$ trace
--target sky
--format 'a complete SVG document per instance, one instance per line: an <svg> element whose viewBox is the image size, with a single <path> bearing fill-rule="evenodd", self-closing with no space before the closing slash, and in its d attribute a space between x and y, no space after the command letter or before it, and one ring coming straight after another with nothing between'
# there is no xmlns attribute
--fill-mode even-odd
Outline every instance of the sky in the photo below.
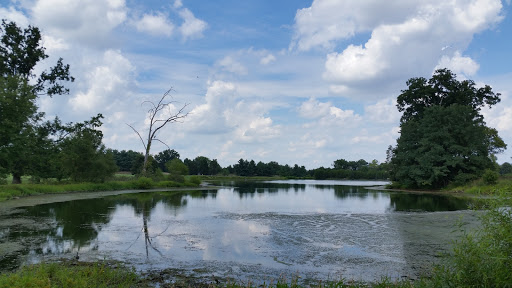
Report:
<svg viewBox="0 0 512 288"><path fill-rule="evenodd" d="M489 85L501 95L501 103L483 111L487 125L495 128L510 148L498 156L498 163L512 162L512 20L510 0L312 0L222 0L212 1L190 0L0 0L0 18L14 21L21 27L36 26L41 29L48 58L35 67L38 72L48 69L61 57L71 66L71 73L76 79L69 87L70 95L38 98L38 106L50 119L57 116L64 122L81 122L99 113L104 115L102 130L106 147L113 149L143 151L143 144L127 123L144 135L148 132L147 101L156 102L172 87L172 114L185 105L188 116L180 122L167 125L157 136L165 145L154 141L151 152L155 154L170 147L178 152L182 159L203 156L217 160L222 167L235 164L241 159L304 166L309 169L328 167L337 159L385 161L387 146L395 144L400 132L396 98L406 86L406 81L413 77L429 78L437 68L449 68L461 79L473 79L478 86Z"/></svg>

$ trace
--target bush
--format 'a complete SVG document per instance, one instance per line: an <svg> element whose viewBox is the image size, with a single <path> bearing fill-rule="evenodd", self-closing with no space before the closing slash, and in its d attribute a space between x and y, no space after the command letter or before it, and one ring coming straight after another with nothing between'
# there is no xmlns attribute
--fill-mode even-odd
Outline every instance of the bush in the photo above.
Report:
<svg viewBox="0 0 512 288"><path fill-rule="evenodd" d="M201 180L199 176L191 176L189 181L194 184L199 185L201 184Z"/></svg>
<svg viewBox="0 0 512 288"><path fill-rule="evenodd" d="M171 181L182 183L186 182L185 181L185 179L183 175L173 174L169 174L168 179Z"/></svg>
<svg viewBox="0 0 512 288"><path fill-rule="evenodd" d="M511 204L509 198L501 197L500 199L491 201L488 211L481 215L480 218L482 225L480 229L475 232L466 234L460 240L455 243L453 252L446 265L436 267L430 282L426 287L439 287L438 283L445 287L512 287L512 274L510 270L512 266L512 210L502 207Z"/></svg>
<svg viewBox="0 0 512 288"><path fill-rule="evenodd" d="M135 188L140 189L149 189L153 187L154 185L153 180L149 178L145 177L139 177L138 179L132 182Z"/></svg>
<svg viewBox="0 0 512 288"><path fill-rule="evenodd" d="M498 172L488 169L484 172L484 173L482 177L485 184L489 185L493 185L496 184L499 177L499 176Z"/></svg>

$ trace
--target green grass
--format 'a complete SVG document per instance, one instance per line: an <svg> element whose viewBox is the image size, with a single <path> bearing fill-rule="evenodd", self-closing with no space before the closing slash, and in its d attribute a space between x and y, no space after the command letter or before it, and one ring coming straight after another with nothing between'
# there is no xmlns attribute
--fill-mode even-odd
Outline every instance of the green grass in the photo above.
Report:
<svg viewBox="0 0 512 288"><path fill-rule="evenodd" d="M217 283L207 282L191 278L179 280L172 284L167 282L168 279L160 275L155 277L150 275L146 279L134 272L134 270L121 265L102 262L97 262L91 263L87 262L66 261L58 263L44 263L26 266L15 272L0 274L0 288L22 288L57 287L138 287L213 287L240 288L250 287L267 288L295 288L304 287L333 288L376 288L385 287L406 288L413 287L411 282L405 281L394 282L385 278L379 282L373 283L363 283L339 281L327 281L304 285L299 283L297 277L291 280L283 279L271 280L267 283L257 285L250 282L248 283L227 281L226 283L221 282Z"/></svg>
<svg viewBox="0 0 512 288"><path fill-rule="evenodd" d="M141 282L141 278L132 270L121 266L102 263L84 263L56 263L32 265L26 266L14 273L0 274L0 288L8 288L53 287L106 287L148 287Z"/></svg>
<svg viewBox="0 0 512 288"><path fill-rule="evenodd" d="M492 185L486 184L482 179L476 180L463 186L449 187L444 190L454 192L462 192L474 195L495 195L499 193L502 194L512 194L512 178L511 174L506 176L501 176L496 184Z"/></svg>
<svg viewBox="0 0 512 288"><path fill-rule="evenodd" d="M0 202L13 198L44 194L54 194L74 192L85 192L108 191L112 191L138 189L167 188L195 187L199 186L195 183L188 182L182 183L171 181L153 181L152 179L144 177L139 178L133 178L128 181L112 181L101 183L64 183L42 184L32 184L0 185Z"/></svg>

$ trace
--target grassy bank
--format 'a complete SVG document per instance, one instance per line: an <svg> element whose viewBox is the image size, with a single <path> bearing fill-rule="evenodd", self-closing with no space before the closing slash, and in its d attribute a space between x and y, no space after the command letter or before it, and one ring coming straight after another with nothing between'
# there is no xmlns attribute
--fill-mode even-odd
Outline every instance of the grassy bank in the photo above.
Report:
<svg viewBox="0 0 512 288"><path fill-rule="evenodd" d="M13 273L0 274L0 288L13 288L66 287L70 288L79 287L127 287L212 287L245 288L249 287L268 288L307 287L330 288L354 288L387 287L406 288L413 287L411 282L405 281L395 282L384 279L375 283L360 283L341 281L327 281L304 285L298 283L297 279L277 279L268 283L258 284L237 282L230 280L219 280L218 278L202 279L177 275L178 280L170 281L160 274L151 274L144 277L139 275L133 270L117 263L99 262L94 263L71 261L66 261L58 263L44 263L26 266Z"/></svg>
<svg viewBox="0 0 512 288"><path fill-rule="evenodd" d="M132 270L116 264L98 263L82 263L69 261L69 262L32 265L26 266L14 273L0 274L0 288L28 288L32 287L36 288L43 287L106 287L150 287L143 283L142 279Z"/></svg>
<svg viewBox="0 0 512 288"><path fill-rule="evenodd" d="M482 179L476 180L465 185L461 186L454 186L446 188L445 190L451 192L461 192L473 195L480 195L484 196L487 195L508 194L512 194L512 175L506 175L508 176L503 176L498 179L496 184L486 184Z"/></svg>
<svg viewBox="0 0 512 288"><path fill-rule="evenodd" d="M144 177L140 177L125 181L110 181L102 183L63 183L41 184L28 184L6 185L0 185L0 202L8 200L12 198L44 194L53 194L75 192L113 191L139 189L168 188L193 187L198 187L201 181L198 177L188 177L185 182L165 181L155 181L149 178Z"/></svg>

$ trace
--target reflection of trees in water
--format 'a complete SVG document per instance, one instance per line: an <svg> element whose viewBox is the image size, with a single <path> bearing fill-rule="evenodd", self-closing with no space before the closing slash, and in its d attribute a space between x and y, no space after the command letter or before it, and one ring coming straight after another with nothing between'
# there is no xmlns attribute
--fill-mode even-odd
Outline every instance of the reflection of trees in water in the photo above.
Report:
<svg viewBox="0 0 512 288"><path fill-rule="evenodd" d="M186 206L188 197L204 199L216 196L212 191L194 191L181 193L171 192L154 192L148 193L126 194L101 198L72 201L39 205L26 208L25 212L20 213L17 217L33 219L40 224L31 226L26 225L7 230L4 238L11 242L23 243L25 249L19 253L25 255L33 253L37 255L69 253L85 248L93 250L98 249L95 242L102 227L108 224L117 208L126 205L133 207L135 215L142 218L142 223L141 233L145 238L146 249L157 250L153 243L153 239L166 231L161 231L157 234L151 234L151 227L150 223L151 213L159 203L163 204L166 210L176 215ZM20 264L5 264L13 267ZM3 265L0 261L0 268L3 269Z"/></svg>
<svg viewBox="0 0 512 288"><path fill-rule="evenodd" d="M390 196L391 207L396 211L426 211L430 212L439 211L453 211L466 209L470 203L468 199L463 199L449 196L426 194L398 193L392 193Z"/></svg>
<svg viewBox="0 0 512 288"><path fill-rule="evenodd" d="M47 253L66 252L65 249L59 247L59 243L66 242L69 246L66 250L71 250L75 248L79 248L90 244L91 241L97 237L101 226L110 222L112 214L115 208L109 198L99 200L93 199L81 200L34 206L27 209L27 215L37 219L41 217L53 219L53 228L48 231L38 231L35 233L45 234L56 243L50 246L49 245ZM58 251L51 251L55 249Z"/></svg>
<svg viewBox="0 0 512 288"><path fill-rule="evenodd" d="M306 188L306 184L297 184L277 183L259 182L237 181L231 181L229 182L221 183L221 185L228 185L234 187L234 192L238 193L240 198L246 198L248 197L253 198L255 195L267 193L272 194L280 192L287 192L292 191L296 193L303 192Z"/></svg>
<svg viewBox="0 0 512 288"><path fill-rule="evenodd" d="M357 186L351 186L323 185L324 187L319 189L324 189L328 188L334 190L334 193L336 197L340 199L353 198L365 199L370 196L374 197L372 198L378 198L381 193L382 192L371 190L369 190L363 187Z"/></svg>

